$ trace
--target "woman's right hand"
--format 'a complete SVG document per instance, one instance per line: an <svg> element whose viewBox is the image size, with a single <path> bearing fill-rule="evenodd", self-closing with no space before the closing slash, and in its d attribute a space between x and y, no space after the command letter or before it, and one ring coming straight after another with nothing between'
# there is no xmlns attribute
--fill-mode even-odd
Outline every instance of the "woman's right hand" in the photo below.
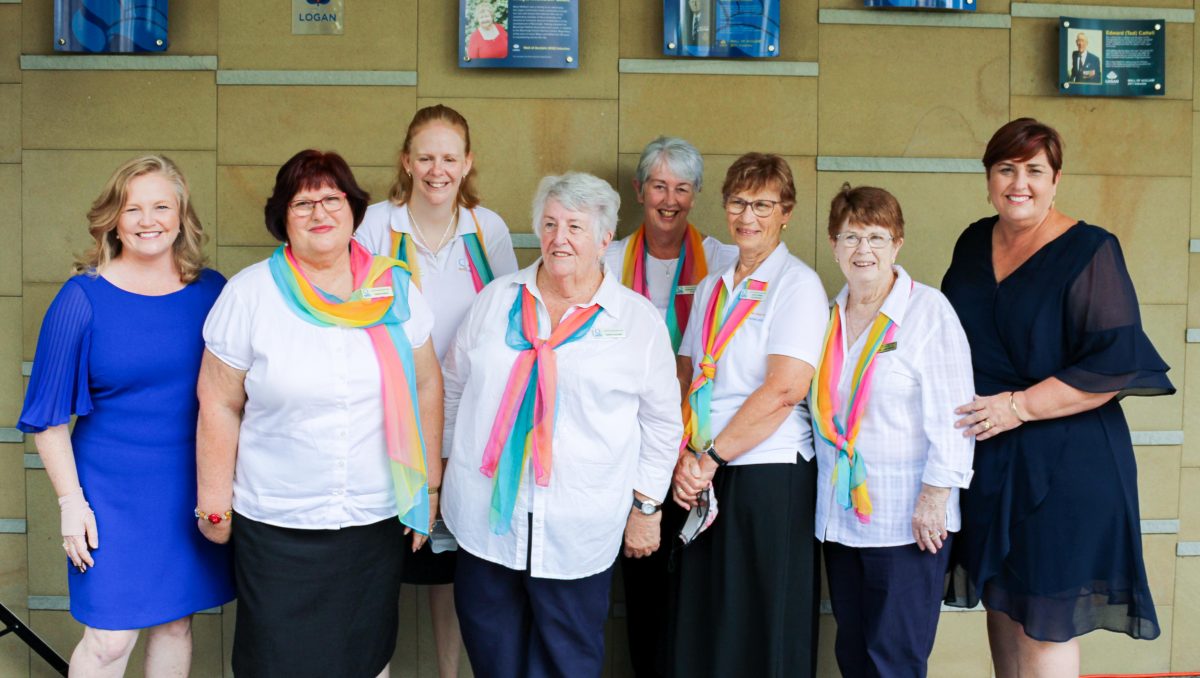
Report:
<svg viewBox="0 0 1200 678"><path fill-rule="evenodd" d="M226 519L214 524L210 521L203 518L198 518L197 521L198 528L203 536L210 541L217 544L225 544L230 540L231 534L231 520Z"/></svg>
<svg viewBox="0 0 1200 678"><path fill-rule="evenodd" d="M86 572L87 568L94 566L94 560L89 551L98 548L98 535L95 516L84 496L82 488L77 489L58 498L60 508L61 530L63 537L63 548L74 566L81 572Z"/></svg>

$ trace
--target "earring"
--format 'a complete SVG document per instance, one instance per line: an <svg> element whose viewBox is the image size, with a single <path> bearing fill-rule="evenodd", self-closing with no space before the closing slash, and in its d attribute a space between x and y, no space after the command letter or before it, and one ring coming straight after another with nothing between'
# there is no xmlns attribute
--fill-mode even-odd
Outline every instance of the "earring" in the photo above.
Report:
<svg viewBox="0 0 1200 678"><path fill-rule="evenodd" d="M786 222L782 224L782 230L786 230L788 227L788 222L787 224Z"/></svg>
<svg viewBox="0 0 1200 678"><path fill-rule="evenodd" d="M835 263L840 263L840 262L839 258L835 256L834 259Z"/></svg>

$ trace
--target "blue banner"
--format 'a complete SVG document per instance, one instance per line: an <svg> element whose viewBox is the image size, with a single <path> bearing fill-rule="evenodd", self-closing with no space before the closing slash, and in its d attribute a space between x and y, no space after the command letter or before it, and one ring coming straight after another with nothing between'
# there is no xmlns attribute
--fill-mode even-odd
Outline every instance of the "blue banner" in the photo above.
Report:
<svg viewBox="0 0 1200 678"><path fill-rule="evenodd" d="M168 49L168 0L54 0L55 51L106 53L161 52Z"/></svg>
<svg viewBox="0 0 1200 678"><path fill-rule="evenodd" d="M575 69L579 67L579 0L459 0L459 66L465 68L519 68Z"/></svg>
<svg viewBox="0 0 1200 678"><path fill-rule="evenodd" d="M864 0L864 7L947 10L964 11L976 11L976 0Z"/></svg>
<svg viewBox="0 0 1200 678"><path fill-rule="evenodd" d="M780 11L779 0L664 0L664 32L663 53L672 56L701 57L773 57L779 55Z"/></svg>

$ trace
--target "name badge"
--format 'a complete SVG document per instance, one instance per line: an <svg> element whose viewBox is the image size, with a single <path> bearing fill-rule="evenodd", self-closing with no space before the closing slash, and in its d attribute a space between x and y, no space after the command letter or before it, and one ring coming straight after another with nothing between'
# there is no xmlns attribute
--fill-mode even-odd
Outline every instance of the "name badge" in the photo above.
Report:
<svg viewBox="0 0 1200 678"><path fill-rule="evenodd" d="M753 301L760 301L766 298L766 290L758 290L744 289L740 295L741 298Z"/></svg>
<svg viewBox="0 0 1200 678"><path fill-rule="evenodd" d="M897 346L897 342L890 342L882 345L877 353L882 353L891 351L896 350Z"/></svg>
<svg viewBox="0 0 1200 678"><path fill-rule="evenodd" d="M372 299L392 297L394 296L394 291L392 287L388 286L383 286L379 287L373 287L363 288L361 291L361 298L366 299Z"/></svg>
<svg viewBox="0 0 1200 678"><path fill-rule="evenodd" d="M625 329L603 329L593 328L590 334L595 338L609 340L625 338L626 334Z"/></svg>
<svg viewBox="0 0 1200 678"><path fill-rule="evenodd" d="M698 286L696 285L678 285L676 288L676 295L694 295Z"/></svg>
<svg viewBox="0 0 1200 678"><path fill-rule="evenodd" d="M468 270L468 261L464 258L460 258L458 261L458 270L463 271Z"/></svg>

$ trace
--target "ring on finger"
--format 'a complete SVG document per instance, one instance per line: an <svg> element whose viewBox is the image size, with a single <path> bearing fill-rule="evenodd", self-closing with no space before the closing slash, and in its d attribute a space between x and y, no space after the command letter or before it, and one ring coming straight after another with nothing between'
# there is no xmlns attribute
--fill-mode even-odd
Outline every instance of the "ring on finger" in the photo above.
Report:
<svg viewBox="0 0 1200 678"><path fill-rule="evenodd" d="M981 423L984 431L988 431L995 425L988 419L984 419Z"/></svg>

